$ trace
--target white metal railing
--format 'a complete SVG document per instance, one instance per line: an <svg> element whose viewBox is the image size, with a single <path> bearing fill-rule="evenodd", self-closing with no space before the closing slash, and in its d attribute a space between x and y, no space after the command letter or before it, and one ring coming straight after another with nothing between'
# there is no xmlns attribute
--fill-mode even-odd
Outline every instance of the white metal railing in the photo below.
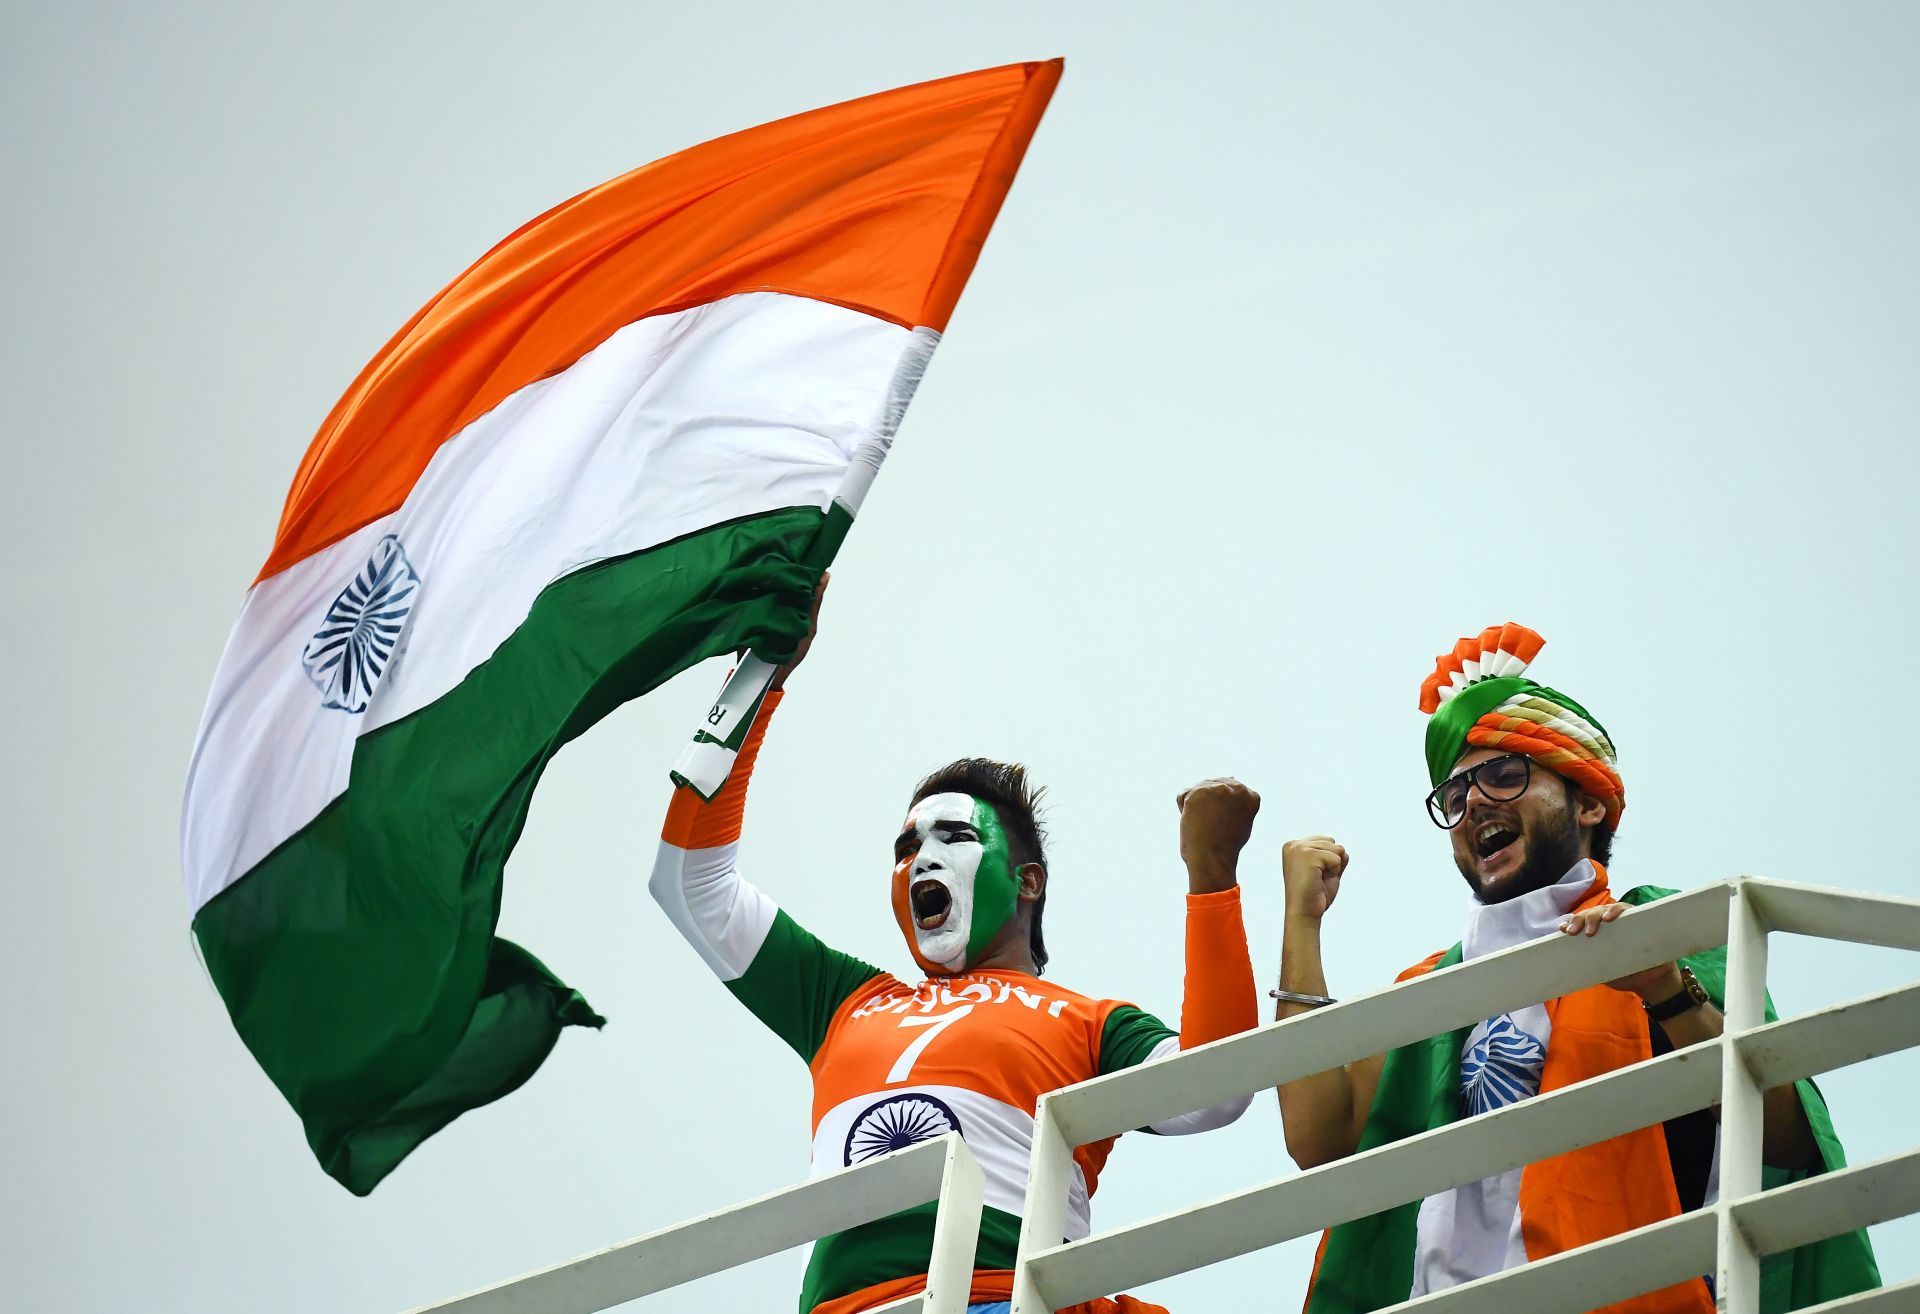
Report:
<svg viewBox="0 0 1920 1314"><path fill-rule="evenodd" d="M938 1201L927 1287L923 1292L892 1303L874 1314L964 1314L982 1210L984 1182L977 1161L956 1132L534 1273L414 1312L425 1314L590 1314L739 1266L930 1201Z"/></svg>
<svg viewBox="0 0 1920 1314"><path fill-rule="evenodd" d="M1757 1314L1759 1261L1763 1256L1920 1210L1920 1149L1760 1193L1762 1094L1767 1088L1920 1044L1920 983L1769 1025L1764 1020L1767 935L1771 930L1920 951L1920 902L1743 877L1661 900L1624 916L1592 940L1555 935L1157 1062L1053 1093L1040 1101L1015 1279L1013 1314L1034 1314L1220 1262L1717 1103L1720 1107L1720 1199L1698 1211L1394 1307L1418 1311L1508 1309L1575 1314L1714 1271L1719 1308L1727 1314ZM1298 1079L1724 943L1728 948L1725 1032L1720 1038L1354 1156L1071 1243L1061 1244L1073 1147L1187 1111ZM1920 1301L1918 1283L1833 1303L1852 1312Z"/></svg>
<svg viewBox="0 0 1920 1314"><path fill-rule="evenodd" d="M1702 1209L1393 1307L1422 1313L1503 1309L1576 1314L1714 1271L1721 1314L1757 1314L1760 1258L1920 1210L1920 1148L1761 1193L1762 1093L1769 1088L1920 1044L1920 981L1769 1025L1764 1020L1768 934L1774 931L1920 951L1920 901L1742 877L1638 907L1592 939L1556 935L1046 1096L1039 1103L1015 1274L1013 1314L1037 1314L1230 1259L1718 1103L1720 1107L1720 1198ZM1404 1140L1074 1242L1062 1243L1074 1147L1355 1061L1724 943L1729 947L1723 1036ZM929 1142L415 1313L423 1314L589 1314L938 1199L928 1288L873 1314L962 1314L983 1204L981 1171L957 1133ZM1819 1314L1888 1314L1920 1308L1920 1280L1824 1304Z"/></svg>

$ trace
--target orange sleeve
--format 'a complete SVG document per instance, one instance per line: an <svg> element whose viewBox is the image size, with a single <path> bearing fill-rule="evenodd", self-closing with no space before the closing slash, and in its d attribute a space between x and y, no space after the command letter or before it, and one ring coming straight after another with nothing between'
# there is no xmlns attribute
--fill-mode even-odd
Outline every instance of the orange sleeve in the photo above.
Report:
<svg viewBox="0 0 1920 1314"><path fill-rule="evenodd" d="M737 841L742 831L745 802L750 777L770 719L785 693L782 689L767 693L723 787L711 801L702 801L694 789L682 787L675 789L663 827L662 840L683 849L712 848Z"/></svg>
<svg viewBox="0 0 1920 1314"><path fill-rule="evenodd" d="M1242 915L1240 891L1237 886L1221 892L1187 896L1186 943L1186 974L1181 1019L1180 1048L1185 1050L1255 1028L1259 1023L1259 1011Z"/></svg>

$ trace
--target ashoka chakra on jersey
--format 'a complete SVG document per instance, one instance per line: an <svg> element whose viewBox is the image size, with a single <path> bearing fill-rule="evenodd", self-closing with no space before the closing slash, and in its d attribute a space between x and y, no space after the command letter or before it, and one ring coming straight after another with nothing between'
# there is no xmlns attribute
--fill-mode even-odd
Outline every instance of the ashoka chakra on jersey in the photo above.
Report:
<svg viewBox="0 0 1920 1314"><path fill-rule="evenodd" d="M949 1106L933 1096L917 1093L907 1093L887 1098L867 1108L854 1119L846 1142L845 1163L850 1166L961 1130L958 1118Z"/></svg>
<svg viewBox="0 0 1920 1314"><path fill-rule="evenodd" d="M370 559L330 606L320 630L308 641L301 658L308 675L323 694L323 706L354 713L365 710L379 682L392 661L408 617L418 597L421 580L412 567L397 536L389 534L378 542Z"/></svg>

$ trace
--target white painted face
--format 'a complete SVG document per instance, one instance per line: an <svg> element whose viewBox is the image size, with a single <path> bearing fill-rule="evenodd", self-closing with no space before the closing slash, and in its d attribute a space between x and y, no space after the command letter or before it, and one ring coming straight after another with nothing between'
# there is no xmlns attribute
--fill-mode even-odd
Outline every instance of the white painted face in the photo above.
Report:
<svg viewBox="0 0 1920 1314"><path fill-rule="evenodd" d="M976 880L991 836L983 833L976 816L976 802L969 794L949 793L929 796L914 806L897 841L893 896L896 915L920 965L930 971L956 973L966 970L976 902Z"/></svg>

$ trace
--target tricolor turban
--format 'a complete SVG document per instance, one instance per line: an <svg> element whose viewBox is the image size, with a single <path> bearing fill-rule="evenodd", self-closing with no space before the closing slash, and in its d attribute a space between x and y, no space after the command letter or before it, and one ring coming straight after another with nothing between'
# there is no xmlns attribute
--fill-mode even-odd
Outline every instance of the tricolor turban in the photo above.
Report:
<svg viewBox="0 0 1920 1314"><path fill-rule="evenodd" d="M1566 778L1606 805L1606 827L1616 830L1625 802L1612 741L1597 720L1573 699L1524 677L1525 671L1544 645L1541 635L1510 622L1459 640L1451 653L1443 654L1421 688L1420 709L1430 715L1424 746L1432 784L1438 786L1467 747L1486 747L1521 753Z"/></svg>

